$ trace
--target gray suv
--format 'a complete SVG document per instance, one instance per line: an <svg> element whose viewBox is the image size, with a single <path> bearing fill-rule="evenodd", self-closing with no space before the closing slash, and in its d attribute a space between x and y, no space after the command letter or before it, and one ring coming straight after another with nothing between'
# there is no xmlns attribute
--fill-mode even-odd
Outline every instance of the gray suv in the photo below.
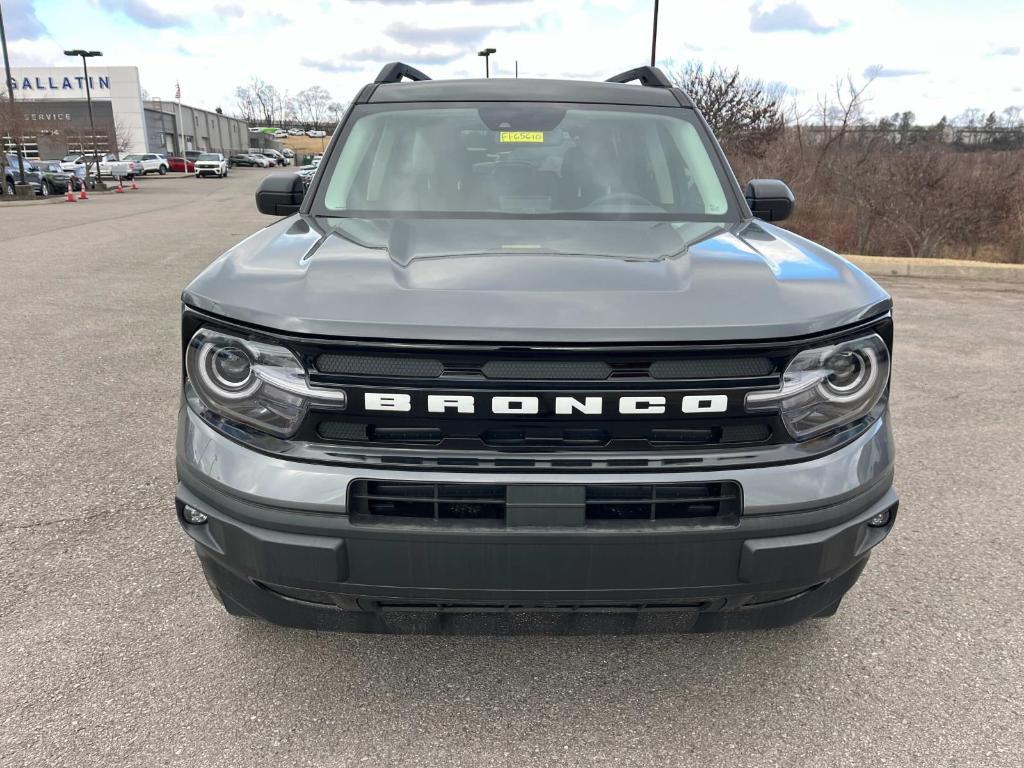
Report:
<svg viewBox="0 0 1024 768"><path fill-rule="evenodd" d="M179 414L177 512L214 593L230 613L300 627L364 631L689 630L772 627L833 614L895 521L894 450L888 406L893 334L890 295L842 257L776 226L793 208L793 195L780 180L754 180L743 193L707 124L690 99L655 68L642 67L599 83L517 79L436 81L398 62L387 66L352 102L313 178L272 173L255 195L260 211L284 217L230 249L190 283L182 295L183 404Z"/></svg>

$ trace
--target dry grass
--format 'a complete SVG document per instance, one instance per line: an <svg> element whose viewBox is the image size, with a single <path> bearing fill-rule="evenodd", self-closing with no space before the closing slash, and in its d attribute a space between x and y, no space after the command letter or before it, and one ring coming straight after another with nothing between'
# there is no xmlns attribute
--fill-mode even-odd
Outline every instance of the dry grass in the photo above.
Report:
<svg viewBox="0 0 1024 768"><path fill-rule="evenodd" d="M297 155L312 154L318 154L323 152L330 140L329 136L322 139L318 138L311 138L307 136L291 136L280 140L283 145L292 149Z"/></svg>

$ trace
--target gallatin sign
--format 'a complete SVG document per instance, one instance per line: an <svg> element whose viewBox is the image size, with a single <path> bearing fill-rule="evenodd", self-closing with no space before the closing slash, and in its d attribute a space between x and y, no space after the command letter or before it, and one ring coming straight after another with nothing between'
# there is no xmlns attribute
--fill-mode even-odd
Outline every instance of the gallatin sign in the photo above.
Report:
<svg viewBox="0 0 1024 768"><path fill-rule="evenodd" d="M16 90L34 90L38 91L49 90L85 90L85 76L43 77L24 77L20 79L12 76L10 80L12 87ZM109 76L88 77L90 89L109 90Z"/></svg>

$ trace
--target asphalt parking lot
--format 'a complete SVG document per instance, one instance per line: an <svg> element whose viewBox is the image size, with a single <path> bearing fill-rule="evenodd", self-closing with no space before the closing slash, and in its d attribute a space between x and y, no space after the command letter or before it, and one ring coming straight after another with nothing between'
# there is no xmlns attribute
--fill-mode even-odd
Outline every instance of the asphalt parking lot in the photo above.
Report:
<svg viewBox="0 0 1024 768"><path fill-rule="evenodd" d="M557 637L438 637L313 634L231 618L214 602L174 514L173 440L179 388L179 291L191 277L232 243L271 221L256 212L251 194L264 170L235 169L225 180L143 179L139 191L78 202L0 205L0 500L0 766L607 766L1020 766L1024 744L1024 353L1024 291L993 285L906 279L886 282L896 299L895 408L901 512L897 526L835 618L777 631L717 635Z"/></svg>

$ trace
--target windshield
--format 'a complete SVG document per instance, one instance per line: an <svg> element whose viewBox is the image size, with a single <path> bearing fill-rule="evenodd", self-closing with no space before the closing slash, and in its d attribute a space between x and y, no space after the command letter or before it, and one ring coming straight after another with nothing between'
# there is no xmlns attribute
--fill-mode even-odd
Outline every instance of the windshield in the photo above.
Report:
<svg viewBox="0 0 1024 768"><path fill-rule="evenodd" d="M70 154L63 157L62 160L64 162L74 162L78 160L78 159L82 157L80 154Z"/></svg>
<svg viewBox="0 0 1024 768"><path fill-rule="evenodd" d="M704 132L691 110L571 104L483 103L476 105L439 105L361 106L354 111L342 148L320 187L318 201L328 215L375 217L431 215L478 217L537 215L558 218L610 218L731 220L735 218L718 161L704 137Z"/></svg>
<svg viewBox="0 0 1024 768"><path fill-rule="evenodd" d="M219 154L206 153L199 155L198 160L201 161L218 161L222 158Z"/></svg>
<svg viewBox="0 0 1024 768"><path fill-rule="evenodd" d="M129 154L125 155L123 159L127 161L141 161L143 157L141 154Z"/></svg>

